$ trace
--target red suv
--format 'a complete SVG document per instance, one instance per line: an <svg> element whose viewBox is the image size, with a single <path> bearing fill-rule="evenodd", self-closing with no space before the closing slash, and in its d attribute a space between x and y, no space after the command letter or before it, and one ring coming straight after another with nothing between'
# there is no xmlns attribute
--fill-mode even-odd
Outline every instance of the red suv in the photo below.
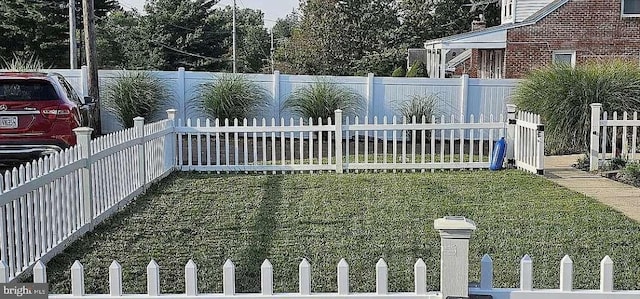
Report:
<svg viewBox="0 0 640 299"><path fill-rule="evenodd" d="M25 72L0 72L0 161L21 161L52 153L76 144L76 138L73 129L83 126L91 126L93 106L91 98L81 98L61 74L53 73Z"/></svg>

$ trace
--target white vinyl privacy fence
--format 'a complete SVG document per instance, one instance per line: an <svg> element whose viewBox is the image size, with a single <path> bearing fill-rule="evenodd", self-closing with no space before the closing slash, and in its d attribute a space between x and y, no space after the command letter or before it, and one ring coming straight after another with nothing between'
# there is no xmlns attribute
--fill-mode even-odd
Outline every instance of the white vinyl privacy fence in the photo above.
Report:
<svg viewBox="0 0 640 299"><path fill-rule="evenodd" d="M376 77L372 74L365 76L317 76L281 74L277 71L272 74L242 74L248 79L266 90L270 100L269 107L252 117L259 119L264 118L268 120L273 118L279 126L281 119L287 120L292 116L288 110L282 109L282 104L293 91L299 88L311 85L321 79L351 90L362 97L364 109L359 117L361 121L368 115L371 122L375 116L381 119L386 116L399 114L395 107L401 102L407 100L412 96L434 94L441 99L436 104L437 115L455 116L456 121L460 123L460 118L469 119L471 115L497 116L506 113L506 104L510 104L510 99L518 80L508 79L478 79L465 76L458 78L435 79L431 78L410 78ZM196 72L186 71L182 68L176 71L152 71L153 75L164 81L173 100L162 109L177 108L177 118L184 119L206 118L197 104L198 89L204 83L211 82L221 73ZM87 95L86 67L78 70L53 70L65 76L77 91ZM100 70L99 77L102 92L116 78L122 75L124 71L110 70ZM102 111L102 126L104 134L122 129L111 114ZM163 118L159 114L156 119Z"/></svg>
<svg viewBox="0 0 640 299"><path fill-rule="evenodd" d="M591 116L590 149L589 153L590 161L590 170L593 171L597 170L613 159L617 158L622 159L628 162L637 162L640 158L638 151L640 148L638 135L640 124L637 111L632 113L625 111L620 114L616 111L612 112L602 111L602 104L595 103L590 105L592 109Z"/></svg>

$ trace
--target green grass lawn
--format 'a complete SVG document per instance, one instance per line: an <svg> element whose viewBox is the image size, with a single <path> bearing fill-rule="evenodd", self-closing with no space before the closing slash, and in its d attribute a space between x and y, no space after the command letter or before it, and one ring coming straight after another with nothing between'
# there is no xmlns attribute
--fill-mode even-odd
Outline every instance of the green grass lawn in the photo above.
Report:
<svg viewBox="0 0 640 299"><path fill-rule="evenodd" d="M420 256L428 266L427 281L429 290L439 290L439 235L433 228L433 219L448 215L464 215L474 220L479 228L471 238L470 261L470 281L479 281L479 261L485 252L493 256L495 268L495 285L499 287L518 287L519 261L524 254L530 254L534 262L534 288L557 288L559 263L563 255L569 254L574 261L574 287L579 288L599 288L599 261L608 254L614 261L616 288L640 289L640 225L591 199L558 186L540 177L514 170L498 172L473 171L410 173L311 174L279 175L219 175L186 173L174 174L118 214L72 245L47 264L51 293L70 292L70 267L75 259L84 263L87 293L108 293L108 267L112 260L117 259L124 267L124 293L146 293L146 266L152 258L159 262L162 292L184 292L184 266L191 257L198 264L200 292L222 292L222 265L228 257L236 263L236 287L239 292L259 292L261 263L266 257L273 263L275 292L298 292L298 265L304 256L312 263L312 289L316 291L336 291L336 265L343 256L350 264L351 291L370 292L375 290L375 262L383 257L389 265L390 291L413 291L413 265Z"/></svg>

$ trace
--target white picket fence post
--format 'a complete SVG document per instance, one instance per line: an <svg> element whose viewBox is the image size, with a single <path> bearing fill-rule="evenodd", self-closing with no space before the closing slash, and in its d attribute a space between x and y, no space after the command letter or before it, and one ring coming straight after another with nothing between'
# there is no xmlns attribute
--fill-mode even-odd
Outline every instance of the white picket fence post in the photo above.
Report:
<svg viewBox="0 0 640 299"><path fill-rule="evenodd" d="M342 146L342 120L343 122L342 115L342 110L338 109L339 110L335 110L335 138L336 172L339 173L343 173L343 169Z"/></svg>
<svg viewBox="0 0 640 299"><path fill-rule="evenodd" d="M172 169L176 167L177 163L177 152L176 148L177 144L177 133L175 132L176 122L176 117L177 109L166 109L167 115L167 119L171 120L170 127L171 125L172 130L171 134L165 137L165 170L170 168Z"/></svg>
<svg viewBox="0 0 640 299"><path fill-rule="evenodd" d="M138 173L139 183L138 181L140 187L144 188L147 182L146 175L146 170L145 149L144 134L145 136L144 127L144 117L136 117L132 120L134 120L134 128L136 136L138 139L138 144L137 148L138 152Z"/></svg>
<svg viewBox="0 0 640 299"><path fill-rule="evenodd" d="M515 166L515 146L516 142L521 142L518 140L516 140L516 121L517 123L516 114L516 105L511 104L507 104L507 134L506 138L505 138L507 142L506 155L505 159L508 165Z"/></svg>
<svg viewBox="0 0 640 299"><path fill-rule="evenodd" d="M73 130L77 137L77 143L80 148L81 158L85 160L86 163L81 172L82 200L84 217L83 219L85 224L92 226L94 215L94 207L92 189L91 158L91 150L90 146L92 129L87 127L81 127Z"/></svg>
<svg viewBox="0 0 640 299"><path fill-rule="evenodd" d="M468 218L457 216L449 216L434 220L434 228L439 231L441 239L441 261L440 284L440 290L442 294L442 298L446 298L450 296L464 297L468 297L468 263L469 241L471 234L476 228L475 223Z"/></svg>
<svg viewBox="0 0 640 299"><path fill-rule="evenodd" d="M544 126L541 122L541 119L539 115L536 115L536 119L538 124L536 144L536 166L538 175L544 175L544 159L545 151L544 147L545 143L545 137Z"/></svg>
<svg viewBox="0 0 640 299"><path fill-rule="evenodd" d="M589 153L590 164L589 171L594 171L598 170L599 166L599 160L598 156L600 151L599 147L600 137L599 139L600 131L600 121L602 104L598 103L590 103L591 111L590 150Z"/></svg>

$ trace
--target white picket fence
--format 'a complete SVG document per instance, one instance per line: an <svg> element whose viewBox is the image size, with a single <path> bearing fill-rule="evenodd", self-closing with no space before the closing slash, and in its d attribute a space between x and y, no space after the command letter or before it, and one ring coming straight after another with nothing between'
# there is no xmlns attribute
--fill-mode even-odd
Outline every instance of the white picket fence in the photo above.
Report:
<svg viewBox="0 0 640 299"><path fill-rule="evenodd" d="M508 158L516 167L538 174L543 174L544 140L544 130L539 116L521 111L516 118L515 107L510 106L508 123L501 114L498 118L481 116L476 119L472 114L468 122L464 122L464 117L454 118L436 117L408 120L404 118L399 122L395 116L390 121L384 116L381 121L377 118L343 118L341 110L337 110L333 119L303 120L280 120L280 126L273 117L267 126L267 119L257 120L195 120L187 119L185 126L180 119L175 129L178 136L178 166L184 171L255 172L335 171L339 173L364 170L421 171L439 169L475 169L488 168L495 141L502 137L508 137Z"/></svg>
<svg viewBox="0 0 640 299"><path fill-rule="evenodd" d="M50 294L48 298L69 298L69 296L89 296L93 298L112 298L116 296L120 298L191 298L195 297L202 298L254 298L287 299L313 296L315 298L355 297L360 298L418 299L443 299L439 292L427 292L426 280L427 270L426 265L421 258L414 264L415 286L414 291L398 293L388 291L388 266L382 258L376 263L376 293L350 293L349 264L343 259L337 264L337 293L312 293L311 264L304 258L299 265L299 293L274 293L274 282L273 267L269 260L265 260L261 267L261 292L253 294L249 293L237 294L235 286L236 278L235 273L236 269L234 264L231 260L227 260L222 267L223 277L223 292L218 294L199 293L197 264L190 259L185 266L185 292L181 294L161 294L159 265L153 260L147 265L147 294L123 294L123 282L122 267L117 261L113 261L109 268L109 294L86 294L84 283L84 266L77 260L71 267L71 294ZM47 283L46 266L39 261L34 268L34 283ZM2 280L2 271L7 268L0 264L0 283Z"/></svg>
<svg viewBox="0 0 640 299"><path fill-rule="evenodd" d="M626 111L622 113L621 119L617 112L610 113L606 111L602 112L602 104L596 103L591 104L591 125L590 148L589 156L590 158L590 171L598 170L605 162L615 158L620 158L629 162L633 161L636 162L640 159L638 139L638 127L640 127L640 120L637 112L630 113Z"/></svg>
<svg viewBox="0 0 640 299"><path fill-rule="evenodd" d="M9 280L13 280L30 270L37 261L48 261L73 241L92 229L97 224L147 189L151 183L159 180L174 170L174 146L173 123L171 119L145 125L142 118L135 118L135 127L91 140L91 129L83 128L76 129L79 144L66 150L20 166L0 176L0 250L2 261L6 262Z"/></svg>
<svg viewBox="0 0 640 299"><path fill-rule="evenodd" d="M269 127L266 120L262 119L259 126L256 118L250 122L244 118L241 125L236 119L231 126L229 119L203 122L187 120L185 127L179 119L176 129L178 140L178 163L182 170L214 171L277 172L302 171L334 171L341 173L346 171L391 169L398 170L457 169L489 168L488 154L492 151L494 140L504 135L507 124L503 121L494 121L492 115L489 122L484 122L482 115L476 123L472 115L469 123L455 121L453 117L449 123L444 116L438 119L434 116L428 124L424 116L419 122L414 118L409 123L405 117L400 124L395 116L390 123L385 116L380 123L376 116L371 124L366 116L362 124L357 116L352 121L347 117L344 121L341 111L337 109L334 120L309 119L306 124L301 118L297 123L291 118L287 126L283 119L278 126L273 118Z"/></svg>
<svg viewBox="0 0 640 299"><path fill-rule="evenodd" d="M640 298L640 291L620 291L614 290L614 279L613 262L609 256L605 256L600 263L600 288L597 290L582 290L573 288L573 262L568 255L564 256L560 262L559 275L559 289L533 289L533 261L527 254L521 259L520 268L520 287L508 289L502 288L493 289L493 262L489 255L485 255L481 261L481 279L479 287L470 288L469 293L477 295L490 295L495 299L530 299L537 298L560 299L582 298L595 299L620 298Z"/></svg>

